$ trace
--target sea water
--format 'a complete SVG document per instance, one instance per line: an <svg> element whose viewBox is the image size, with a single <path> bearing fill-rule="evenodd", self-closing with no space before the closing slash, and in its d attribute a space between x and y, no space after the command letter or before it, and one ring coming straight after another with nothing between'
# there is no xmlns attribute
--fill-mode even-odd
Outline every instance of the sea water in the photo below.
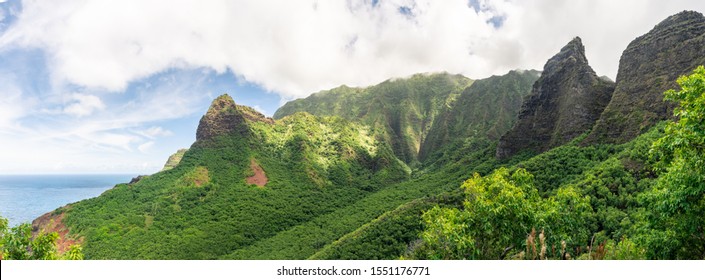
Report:
<svg viewBox="0 0 705 280"><path fill-rule="evenodd" d="M119 183L129 182L134 175L0 175L0 215L9 220L10 227L21 223L30 222L43 214L70 203L97 196Z"/></svg>

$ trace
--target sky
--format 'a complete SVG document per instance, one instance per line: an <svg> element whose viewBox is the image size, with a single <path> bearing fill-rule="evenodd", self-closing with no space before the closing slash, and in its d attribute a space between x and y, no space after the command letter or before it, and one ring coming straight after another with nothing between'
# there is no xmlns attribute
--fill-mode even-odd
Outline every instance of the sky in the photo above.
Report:
<svg viewBox="0 0 705 280"><path fill-rule="evenodd" d="M66 174L111 173L150 174L159 171L170 154L193 143L198 122L213 98L223 93L229 93L238 104L250 106L269 116L288 101L341 85L365 87L391 78L406 77L416 73L441 72L457 73L475 79L503 74L514 69L542 69L544 63L575 36L581 36L589 62L597 74L615 78L621 53L632 40L647 32L663 19L682 10L705 11L705 1L613 0L443 0L334 0L268 1L94 0L38 1L0 0L0 174Z"/></svg>

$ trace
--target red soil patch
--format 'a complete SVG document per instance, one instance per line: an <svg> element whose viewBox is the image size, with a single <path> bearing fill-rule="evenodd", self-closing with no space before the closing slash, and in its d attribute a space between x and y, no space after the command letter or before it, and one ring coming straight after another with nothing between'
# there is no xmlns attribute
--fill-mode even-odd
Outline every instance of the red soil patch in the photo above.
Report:
<svg viewBox="0 0 705 280"><path fill-rule="evenodd" d="M56 243L57 245L57 250L59 254L62 254L68 250L70 246L76 244L80 244L84 241L82 237L77 240L69 237L69 230L62 221L64 217L64 213L56 214L50 212L43 215L36 219L32 222L32 226L33 236L36 236L40 231L47 232L56 232L60 235Z"/></svg>
<svg viewBox="0 0 705 280"><path fill-rule="evenodd" d="M249 184L254 184L261 187L265 186L268 181L268 179L263 169L256 163L254 159L251 159L251 163L250 166L254 174L254 175L246 178L246 182Z"/></svg>

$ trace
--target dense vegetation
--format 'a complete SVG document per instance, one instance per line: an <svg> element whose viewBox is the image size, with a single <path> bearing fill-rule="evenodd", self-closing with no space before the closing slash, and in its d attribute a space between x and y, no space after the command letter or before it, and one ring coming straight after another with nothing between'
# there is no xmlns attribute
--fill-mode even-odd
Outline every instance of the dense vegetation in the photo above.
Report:
<svg viewBox="0 0 705 280"><path fill-rule="evenodd" d="M367 88L352 88L343 86L327 91L315 93L307 98L292 101L282 106L273 116L277 119L299 112L306 112L320 116L339 116L348 120L354 120L370 126L381 140L391 145L393 151L397 157L411 166L416 166L419 162L418 155L421 144L428 134L435 119L441 111L450 106L464 89L471 85L473 81L461 75L452 75L445 73L437 74L418 74L406 79L391 79Z"/></svg>
<svg viewBox="0 0 705 280"><path fill-rule="evenodd" d="M407 163L393 144L387 141L389 128L338 116L317 116L304 112L292 113L276 121L263 117L251 109L235 105L228 96L220 96L199 127L200 138L191 148L180 153L181 160L172 160L169 169L119 185L99 196L58 210L66 213L64 221L73 235L82 237L86 259L395 259L400 258L448 259L607 259L677 258L698 259L705 257L704 153L705 139L704 70L700 67L693 76L680 79L681 91L667 91L668 100L680 103L675 122L663 122L626 144L581 144L589 132L561 146L540 154L521 153L503 162L495 158L497 130L508 130L507 116L467 117L480 122L458 122L459 107L440 108L434 118L460 127L447 129L429 157L415 157L416 163ZM493 77L494 83L475 82L448 104L467 106L466 97L501 103L519 95L532 78L514 73L514 78ZM17 241L53 243L52 234L29 238L29 228L5 230L2 238L5 252L30 252L35 255L3 254L8 258L58 258L55 253L43 254L43 249L15 250ZM247 184L246 178L253 175L253 162L265 172L269 182L263 186ZM506 98L480 96L480 91L508 92ZM219 119L237 123L218 124ZM470 126L472 133L459 134Z"/></svg>
<svg viewBox="0 0 705 280"><path fill-rule="evenodd" d="M668 90L665 98L681 105L674 111L679 120L660 125L627 144L580 147L576 145L581 139L524 161L509 169L501 168L484 177L477 174L462 184L465 197L462 207L444 207L436 206L423 214L424 230L420 236L423 242L410 253L410 257L438 259L564 259L574 257L585 259L637 259L646 258L669 259L705 259L705 157L705 68L699 67L692 76L679 78L680 91Z"/></svg>
<svg viewBox="0 0 705 280"><path fill-rule="evenodd" d="M82 247L78 245L72 245L64 254L59 254L56 243L59 236L57 232L40 232L33 236L31 225L24 223L11 228L8 225L8 220L0 216L0 259L7 260L55 260L59 259L72 260L78 260L83 259Z"/></svg>
<svg viewBox="0 0 705 280"><path fill-rule="evenodd" d="M201 139L186 152L178 165L173 168L144 178L131 184L120 184L99 197L76 203L67 209L65 222L74 234L85 236L85 253L87 258L210 259L219 258L293 227L352 204L394 183L408 178L408 169L404 163L393 157L389 147L370 137L366 127L349 122L337 117L320 118L302 112L274 123L244 120L249 132L243 136L239 131L209 139ZM266 172L269 182L263 187L247 184L245 178L251 175L250 163L253 159ZM244 114L238 109L227 111L228 114Z"/></svg>

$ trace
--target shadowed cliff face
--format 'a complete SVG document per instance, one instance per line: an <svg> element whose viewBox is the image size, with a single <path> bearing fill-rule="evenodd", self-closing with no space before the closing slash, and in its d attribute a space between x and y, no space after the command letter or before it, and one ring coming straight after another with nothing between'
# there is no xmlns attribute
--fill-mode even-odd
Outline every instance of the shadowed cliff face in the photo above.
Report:
<svg viewBox="0 0 705 280"><path fill-rule="evenodd" d="M674 105L663 101L663 92L669 89L677 87L676 80L679 76L689 73L699 65L705 64L705 18L701 13L690 11L684 11L668 18L657 25L650 31L632 41L622 55L620 61L615 90L613 97L584 143L623 143L644 132L657 122L671 117Z"/></svg>
<svg viewBox="0 0 705 280"><path fill-rule="evenodd" d="M496 156L501 159L508 158L524 150L542 152L554 147L564 144L590 129L610 100L614 87L614 83L598 77L588 64L583 46L580 38L576 37L547 62L540 78L535 82L531 93L525 98L519 114L519 118L514 127L501 138L496 151Z"/></svg>

